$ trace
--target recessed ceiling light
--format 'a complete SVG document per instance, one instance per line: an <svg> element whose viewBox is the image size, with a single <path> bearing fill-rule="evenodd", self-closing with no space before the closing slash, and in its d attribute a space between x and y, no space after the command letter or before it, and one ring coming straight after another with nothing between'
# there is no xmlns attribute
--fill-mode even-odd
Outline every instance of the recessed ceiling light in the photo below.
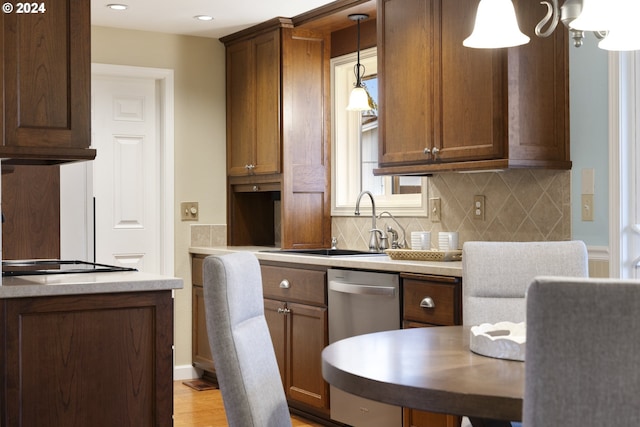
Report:
<svg viewBox="0 0 640 427"><path fill-rule="evenodd" d="M212 21L214 18L212 16L206 15L195 15L194 18L201 21Z"/></svg>
<svg viewBox="0 0 640 427"><path fill-rule="evenodd" d="M128 5L124 4L108 4L105 6L113 10L117 10L120 11L128 9Z"/></svg>

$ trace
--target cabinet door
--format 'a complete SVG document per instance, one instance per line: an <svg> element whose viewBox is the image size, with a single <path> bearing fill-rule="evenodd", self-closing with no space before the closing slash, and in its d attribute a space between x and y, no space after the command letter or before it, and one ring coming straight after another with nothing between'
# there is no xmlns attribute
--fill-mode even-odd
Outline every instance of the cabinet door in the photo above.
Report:
<svg viewBox="0 0 640 427"><path fill-rule="evenodd" d="M238 176L248 175L249 171L247 167L254 162L253 155L253 149L255 142L255 69L252 56L252 40L245 40L227 47L226 53L227 115L227 175Z"/></svg>
<svg viewBox="0 0 640 427"><path fill-rule="evenodd" d="M472 31L475 20L477 2L466 0L441 0L441 63L442 123L441 136L435 145L439 150L437 154L431 156L433 161L452 161L502 158L504 156L506 140L504 129L506 107L503 86L503 76L504 52L500 49L473 49L462 46L463 41Z"/></svg>
<svg viewBox="0 0 640 427"><path fill-rule="evenodd" d="M166 427L173 426L173 299L170 291L157 291L88 295L77 295L6 299L1 301L3 351L2 356L3 380L0 393L3 399L3 426L27 427L45 424L59 426L147 426Z"/></svg>
<svg viewBox="0 0 640 427"><path fill-rule="evenodd" d="M440 69L439 65L440 47L438 42L440 31L440 0L381 0L378 4L378 68L379 88L380 166L425 162L431 157L425 153L425 149L431 149L440 138Z"/></svg>
<svg viewBox="0 0 640 427"><path fill-rule="evenodd" d="M328 325L327 308L298 304L288 304L289 310L287 332L289 344L286 357L288 370L286 374L285 385L288 397L292 399L322 410L328 410L329 403L328 394L328 385L322 377L321 364L321 352L328 343Z"/></svg>
<svg viewBox="0 0 640 427"><path fill-rule="evenodd" d="M442 162L501 158L505 148L504 121L503 71L504 53L498 50L468 49L461 42L472 32L476 9L466 0L382 0L379 18L379 44L381 153L380 166L401 166Z"/></svg>
<svg viewBox="0 0 640 427"><path fill-rule="evenodd" d="M264 299L265 315L274 347L287 398L291 401L298 402L328 414L329 398L328 400L329 387L322 377L321 366L321 352L328 343L328 320L326 307L316 307L302 304L288 303L276 300Z"/></svg>
<svg viewBox="0 0 640 427"><path fill-rule="evenodd" d="M450 415L412 410L405 408L403 413L404 423L403 422L404 427L459 427L461 422L460 417Z"/></svg>
<svg viewBox="0 0 640 427"><path fill-rule="evenodd" d="M286 367L287 327L287 317L283 315L281 310L287 307L285 302L269 299L264 299L265 311L265 316L273 344L282 380L284 387L285 381Z"/></svg>
<svg viewBox="0 0 640 427"><path fill-rule="evenodd" d="M568 32L563 28L558 28L549 38L532 37L530 43L514 49L508 49L508 68L509 79L508 92L510 117L509 118L509 156L511 164L517 166L545 166L561 169L570 169L569 82L568 77L569 51ZM514 4L521 28L534 28L540 18L539 7L535 2L516 0Z"/></svg>
<svg viewBox="0 0 640 427"><path fill-rule="evenodd" d="M229 45L226 52L227 68L227 142L228 175L235 176L277 173L280 169L280 145L281 141L280 126L280 29L256 37Z"/></svg>
<svg viewBox="0 0 640 427"><path fill-rule="evenodd" d="M3 146L0 151L3 157L14 156L52 158L52 152L59 152L61 156L82 158L82 154L91 160L95 155L95 150L86 150L90 144L90 5L87 1L75 2L67 0L51 0L43 4L47 11L26 14L6 13L1 17L3 25L1 32L3 63L4 118L2 123Z"/></svg>
<svg viewBox="0 0 640 427"><path fill-rule="evenodd" d="M280 122L281 101L280 78L280 30L276 30L255 38L253 42L254 69L256 86L255 101L255 117L256 132L255 149L253 157L255 167L252 173L261 174L277 173L280 171L281 143Z"/></svg>
<svg viewBox="0 0 640 427"><path fill-rule="evenodd" d="M212 373L215 372L214 364L208 337L205 312L203 287L199 286L193 286L192 317L193 326L192 339L192 362L195 367Z"/></svg>
<svg viewBox="0 0 640 427"><path fill-rule="evenodd" d="M330 40L325 34L297 29L283 29L283 160L284 164L282 190L282 206L283 210L281 244L284 248L306 248L328 247L331 239L329 130L330 126L329 94L327 89L330 85L328 65L330 61Z"/></svg>

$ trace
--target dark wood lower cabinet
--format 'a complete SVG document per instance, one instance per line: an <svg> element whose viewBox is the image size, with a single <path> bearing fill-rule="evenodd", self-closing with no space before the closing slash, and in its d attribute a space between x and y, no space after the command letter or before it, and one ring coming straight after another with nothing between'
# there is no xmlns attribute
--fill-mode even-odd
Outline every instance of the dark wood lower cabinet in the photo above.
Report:
<svg viewBox="0 0 640 427"><path fill-rule="evenodd" d="M461 279L456 277L426 275L403 273L401 275L403 290L403 328L449 326L462 324ZM451 415L421 411L405 408L403 412L403 427L459 427L461 422L461 417ZM422 304L423 299L430 299L431 305L429 306Z"/></svg>
<svg viewBox="0 0 640 427"><path fill-rule="evenodd" d="M57 426L106 426L156 427L173 425L173 298L170 290L146 292L6 299L1 301L0 311L3 321L0 337L4 349L1 359L4 382L0 388L1 398L1 425L6 427Z"/></svg>
<svg viewBox="0 0 640 427"><path fill-rule="evenodd" d="M323 378L321 368L321 352L328 343L328 310L326 302L326 268L309 266L303 267L274 263L263 262L261 266L264 292L265 316L270 332L287 397L290 407L324 419L329 419L329 385Z"/></svg>
<svg viewBox="0 0 640 427"><path fill-rule="evenodd" d="M265 299L265 314L274 346L285 388L285 392L290 404L294 406L301 405L300 409L309 409L316 415L329 416L328 384L323 379L321 369L321 352L326 345L327 307L318 307L302 304L289 303L275 300Z"/></svg>

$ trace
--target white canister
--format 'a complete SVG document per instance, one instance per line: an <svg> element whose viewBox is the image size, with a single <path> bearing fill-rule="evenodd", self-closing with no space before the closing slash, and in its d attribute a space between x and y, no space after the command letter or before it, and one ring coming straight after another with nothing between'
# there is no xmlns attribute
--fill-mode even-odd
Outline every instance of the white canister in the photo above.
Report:
<svg viewBox="0 0 640 427"><path fill-rule="evenodd" d="M438 246L440 250L444 251L455 250L459 250L459 236L458 232L439 232L438 241Z"/></svg>
<svg viewBox="0 0 640 427"><path fill-rule="evenodd" d="M430 250L431 246L431 232L427 231L412 231L411 234L411 248L414 250Z"/></svg>

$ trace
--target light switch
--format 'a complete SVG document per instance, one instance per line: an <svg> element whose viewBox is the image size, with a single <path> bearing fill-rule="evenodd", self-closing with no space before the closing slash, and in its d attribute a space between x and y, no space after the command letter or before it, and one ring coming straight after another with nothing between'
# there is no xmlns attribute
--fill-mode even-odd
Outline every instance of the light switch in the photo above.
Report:
<svg viewBox="0 0 640 427"><path fill-rule="evenodd" d="M440 222L441 218L441 199L439 198L430 198L429 201L430 216L431 222Z"/></svg>
<svg viewBox="0 0 640 427"><path fill-rule="evenodd" d="M581 201L582 208L581 213L582 221L594 221L594 194L582 194Z"/></svg>
<svg viewBox="0 0 640 427"><path fill-rule="evenodd" d="M183 202L180 204L181 218L182 221L197 221L199 217L199 211L198 202Z"/></svg>

